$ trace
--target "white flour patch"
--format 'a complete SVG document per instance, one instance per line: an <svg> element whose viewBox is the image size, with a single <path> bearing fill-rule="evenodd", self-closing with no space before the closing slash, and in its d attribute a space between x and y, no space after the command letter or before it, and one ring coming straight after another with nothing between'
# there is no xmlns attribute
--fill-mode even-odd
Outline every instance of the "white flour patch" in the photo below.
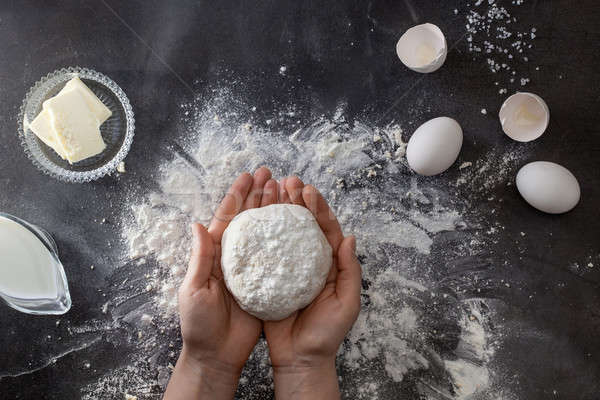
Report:
<svg viewBox="0 0 600 400"><path fill-rule="evenodd" d="M155 189L134 195L121 223L129 262L111 278L115 292L110 294L104 312L113 319L113 328L125 328L130 335L128 343L134 349L124 365L83 390L84 398L101 398L106 394L126 392L141 399L157 399L167 382L181 346L176 308L176 292L186 268L191 238L189 225L195 221L207 224L226 190L238 174L266 164L277 178L295 174L317 187L329 201L346 234L356 234L363 271L363 308L358 320L339 351L338 366L344 398L385 399L392 393L420 394L424 398L462 398L474 393L484 393L498 383L491 367L497 334L488 322L493 316L484 299L473 299L463 295L477 287L475 278L456 286L448 269L457 257L475 263L473 256L483 242L477 229L471 228L469 202L456 195L456 185L415 177L406 166L403 156L405 145L400 127L371 127L368 123L344 121L341 111L332 120L323 117L291 134L262 129L228 111L227 95L222 95L212 102L199 108L196 104L182 106L182 112L191 117L184 120L182 148L160 166ZM272 377L266 344L261 339L243 373L238 394L243 399L267 399L272 397ZM473 167L461 171L462 176L485 167L496 173L497 164L486 165L473 161ZM127 380L132 374L145 379Z"/></svg>
<svg viewBox="0 0 600 400"><path fill-rule="evenodd" d="M464 302L465 311L460 320L461 334L460 339L455 350L458 359L448 359L444 360L444 365L452 378L456 397L460 399L467 398L475 393L483 391L488 388L490 379L490 372L486 366L486 364L494 354L495 350L494 343L489 339L489 335L484 327L485 319L479 304L480 299L471 299Z"/></svg>
<svg viewBox="0 0 600 400"><path fill-rule="evenodd" d="M429 366L429 362L417 349L413 341L418 327L418 314L402 298L411 296L414 291L421 292L427 291L424 287L417 283L411 282L395 271L387 270L376 277L373 286L367 291L370 301L370 305L363 305L363 310L348 337L349 345L349 350L341 354L344 364L351 369L357 369L384 356L385 371L393 381L400 382L408 372L418 369L425 369Z"/></svg>
<svg viewBox="0 0 600 400"><path fill-rule="evenodd" d="M394 217L392 214L376 211L367 211L359 218L358 225L371 223L378 227L377 231L366 232L363 235L367 241L376 241L388 243L407 248L413 248L424 254L429 254L433 241L425 230L408 221L404 220L394 221Z"/></svg>

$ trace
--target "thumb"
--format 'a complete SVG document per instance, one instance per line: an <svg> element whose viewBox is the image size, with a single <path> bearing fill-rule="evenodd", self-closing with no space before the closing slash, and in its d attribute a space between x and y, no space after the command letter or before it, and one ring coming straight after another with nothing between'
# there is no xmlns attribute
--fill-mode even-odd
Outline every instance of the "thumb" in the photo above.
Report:
<svg viewBox="0 0 600 400"><path fill-rule="evenodd" d="M215 248L211 236L205 227L195 222L192 226L193 239L192 240L192 251L187 271L184 280L183 285L193 289L198 289L204 286L208 282L214 262L215 252Z"/></svg>
<svg viewBox="0 0 600 400"><path fill-rule="evenodd" d="M338 298L347 306L356 307L357 312L360 307L361 277L361 267L355 254L356 248L356 240L354 236L347 236L341 243L338 249L338 272L336 282L336 290Z"/></svg>

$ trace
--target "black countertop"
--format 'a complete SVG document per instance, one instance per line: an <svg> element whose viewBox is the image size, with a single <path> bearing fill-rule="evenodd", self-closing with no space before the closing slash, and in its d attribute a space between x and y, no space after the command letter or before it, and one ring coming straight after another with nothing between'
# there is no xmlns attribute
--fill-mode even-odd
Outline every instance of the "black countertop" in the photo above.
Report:
<svg viewBox="0 0 600 400"><path fill-rule="evenodd" d="M381 124L402 120L404 110L416 105L426 110L424 118L452 114L465 130L464 159L475 159L491 148L502 149L514 145L501 131L495 115L505 96L498 94L499 87L507 87L509 93L522 89L518 83L505 85L507 75L493 74L486 65L485 56L468 52L464 14L474 6L459 2L419 1L336 1L332 2L264 1L100 1L4 1L0 7L0 136L0 210L24 218L49 230L57 240L70 284L74 307L65 317L31 317L0 306L0 397L8 399L66 399L81 397L80 388L124 363L123 349L105 338L82 350L63 355L55 337L68 335L60 326L79 326L90 320L101 320L102 290L119 259L117 252L102 250L106 243L117 248L119 231L114 221L128 189L145 187L162 156L161 150L180 118L179 105L196 97L215 85L243 86L243 93L267 116L282 104L293 104L308 115L331 114L343 99L347 119L365 115ZM537 141L523 145L534 160L552 160L565 166L577 176L583 193L580 204L566 215L547 216L526 205L513 188L495 187L490 194L505 199L497 218L505 228L493 252L511 262L493 272L496 278L510 278L520 284L497 289L492 295L504 303L502 323L513 329L504 339L498 356L504 364L497 374L507 381L515 398L596 399L600 392L600 225L599 210L600 102L600 9L595 1L526 1L518 7L502 1L524 27L536 27L535 46L527 50L529 61L515 60L513 66L532 81L524 89L541 95L551 107L551 121L547 133ZM16 131L18 111L26 91L42 76L61 67L78 65L94 68L115 80L128 95L136 115L136 137L127 160L128 174L108 176L90 184L74 185L56 181L37 171L21 149ZM445 65L436 73L424 76L408 70L398 60L393 47L403 30L420 22L435 22L445 33L451 48ZM410 380L396 392L419 399ZM282 64L295 79L273 79ZM270 388L256 389L253 398L271 398ZM57 361L39 365L40 355L56 357ZM517 246L513 238L524 230L528 234ZM81 368L82 360L93 360L93 368ZM482 117L481 108L487 108L488 118ZM107 217L107 224L95 223Z"/></svg>

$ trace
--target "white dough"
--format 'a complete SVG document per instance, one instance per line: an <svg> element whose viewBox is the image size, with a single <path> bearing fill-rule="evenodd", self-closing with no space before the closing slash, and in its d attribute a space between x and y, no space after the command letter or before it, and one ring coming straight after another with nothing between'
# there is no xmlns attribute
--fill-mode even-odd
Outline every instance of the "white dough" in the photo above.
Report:
<svg viewBox="0 0 600 400"><path fill-rule="evenodd" d="M314 217L309 210L301 206L286 204L275 204L269 206L247 210L237 215L230 223L222 236L222 258L221 263L226 285L242 309L263 320L282 320L295 311L308 305L322 290L332 264L332 249Z"/></svg>

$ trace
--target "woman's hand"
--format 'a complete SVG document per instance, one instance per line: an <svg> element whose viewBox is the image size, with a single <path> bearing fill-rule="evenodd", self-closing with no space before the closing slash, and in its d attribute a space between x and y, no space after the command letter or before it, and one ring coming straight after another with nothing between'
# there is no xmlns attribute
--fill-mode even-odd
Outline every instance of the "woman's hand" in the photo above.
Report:
<svg viewBox="0 0 600 400"><path fill-rule="evenodd" d="M188 270L179 291L179 308L183 341L183 348L165 395L164 399L229 399L233 398L241 371L260 335L262 326L261 321L241 310L225 286L220 264L222 234L233 217L243 210L271 203L278 198L278 186L276 181L272 180L270 170L260 167L253 176L247 173L243 174L237 178L217 210L208 230L198 224L192 225L193 237L193 248Z"/></svg>
<svg viewBox="0 0 600 400"><path fill-rule="evenodd" d="M281 203L291 203L307 207L312 212L328 240L333 250L333 264L324 289L310 305L279 322L264 321L264 330L268 344L273 367L276 397L283 399L330 399L339 398L338 382L335 367L335 359L337 350L356 319L360 309L361 267L355 255L355 238L352 236L344 238L339 224L322 195L312 185L305 186L296 176L280 181L279 197Z"/></svg>

